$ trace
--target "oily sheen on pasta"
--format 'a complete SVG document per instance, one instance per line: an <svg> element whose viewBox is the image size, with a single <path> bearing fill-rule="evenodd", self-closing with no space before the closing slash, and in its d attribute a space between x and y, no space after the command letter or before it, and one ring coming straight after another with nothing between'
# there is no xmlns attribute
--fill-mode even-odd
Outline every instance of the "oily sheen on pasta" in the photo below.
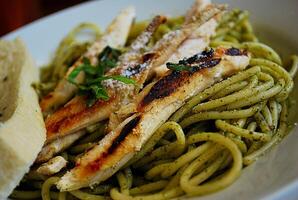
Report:
<svg viewBox="0 0 298 200"><path fill-rule="evenodd" d="M81 199L98 200L110 198L117 200L154 200L169 199L182 196L192 196L203 195L221 190L234 182L238 177L244 167L254 162L288 134L288 103L289 95L293 88L293 78L297 70L298 56L292 56L292 65L287 68L277 53L269 46L258 40L249 21L249 12L240 10L233 10L226 13L220 20L216 30L216 34L212 37L209 48L224 47L232 49L243 49L251 55L249 66L244 70L211 86L190 99L164 123L158 129L142 148L120 171L104 182L89 188L65 192L59 192L55 185L66 171L65 169L52 176L39 175L34 169L24 176L22 183L14 191L10 197L14 199L41 199L45 200L56 199ZM96 37L100 37L99 28L92 24L86 23L78 26L62 41L51 64L42 71L43 82L37 85L41 96L51 91L52 87L65 73L65 69L59 68L82 53L81 49L86 49L88 43L79 43L74 40L75 35L83 29L90 29ZM107 122L101 122L87 128L88 134L59 154L68 161L68 168L73 167L76 160L88 149L92 148L104 135ZM161 38L163 34L180 26L183 22L183 16L171 19L157 30L151 42L153 44ZM129 43L146 27L147 21L135 23L130 32Z"/></svg>

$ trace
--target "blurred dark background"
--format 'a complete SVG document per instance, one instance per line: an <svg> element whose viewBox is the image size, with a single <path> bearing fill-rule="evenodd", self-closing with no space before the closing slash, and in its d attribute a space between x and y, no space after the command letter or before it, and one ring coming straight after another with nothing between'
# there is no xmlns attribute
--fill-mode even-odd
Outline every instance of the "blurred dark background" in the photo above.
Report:
<svg viewBox="0 0 298 200"><path fill-rule="evenodd" d="M71 6L87 1L88 0L0 0L0 36L10 32L16 29L37 19L50 14Z"/></svg>

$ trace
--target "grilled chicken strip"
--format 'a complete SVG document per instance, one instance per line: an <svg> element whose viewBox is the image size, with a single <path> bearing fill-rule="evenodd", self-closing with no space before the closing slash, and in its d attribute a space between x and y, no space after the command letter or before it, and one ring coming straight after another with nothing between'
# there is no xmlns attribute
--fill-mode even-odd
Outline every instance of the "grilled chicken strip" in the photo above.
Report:
<svg viewBox="0 0 298 200"><path fill-rule="evenodd" d="M202 9L206 8L207 6L211 4L211 0L196 0L195 2L190 9L191 10L188 10L185 16L185 23L191 23L191 22L196 20L197 14L198 13L202 11Z"/></svg>
<svg viewBox="0 0 298 200"><path fill-rule="evenodd" d="M60 152L66 149L73 144L73 143L87 133L86 132L85 130L81 130L71 134L67 135L54 141L50 143L45 145L39 153L35 161L35 163L41 163L45 162L49 160L55 155Z"/></svg>
<svg viewBox="0 0 298 200"><path fill-rule="evenodd" d="M206 49L209 45L211 36L215 35L215 32L217 24L217 19L213 18L208 21L204 24L196 29L179 47L176 51L169 59L167 62L177 62L182 59L189 56L189 55L193 55L198 52L200 52ZM186 13L185 20L184 24L188 24L196 20L196 16L204 9L209 5L211 4L210 0L197 0L190 10ZM165 64L164 64L159 67L155 68L154 71L156 76L161 77L168 71L168 69Z"/></svg>
<svg viewBox="0 0 298 200"><path fill-rule="evenodd" d="M62 169L66 167L67 163L67 161L61 156L57 156L51 159L46 163L42 164L36 171L38 173L42 175L46 175L49 176L57 173Z"/></svg>
<svg viewBox="0 0 298 200"><path fill-rule="evenodd" d="M190 98L215 83L245 68L249 63L249 56L246 51L233 48L229 49L219 48L215 50L205 51L190 58L185 60L188 63L191 70L183 71L169 71L168 74L158 80L150 89L137 106L137 113L126 119L116 129L105 136L99 143L99 144L86 153L76 164L75 168L65 174L58 183L57 186L61 191L73 190L99 183L110 177L129 161L135 155L158 128L177 110Z"/></svg>
<svg viewBox="0 0 298 200"><path fill-rule="evenodd" d="M116 110L121 106L129 103L134 100L134 97L138 92L147 78L150 71L164 63L165 63L172 54L183 41L190 36L197 27L203 24L221 12L224 8L223 6L211 5L203 10L197 21L184 26L179 30L171 32L163 37L153 48L150 52L143 54L142 58L143 62L135 65L123 65L118 67L107 75L113 74L112 75L120 74L134 79L139 87L123 84L113 80L106 81L106 85L110 98L108 101L99 100L91 107L87 107L85 102L84 97L79 97L72 101L52 115L46 120L47 136L47 140L48 142L64 135L70 134L87 126L108 118L110 114Z"/></svg>
<svg viewBox="0 0 298 200"><path fill-rule="evenodd" d="M93 43L91 47L87 51L87 52L78 59L72 67L70 67L64 78L59 82L54 91L50 93L45 97L41 100L40 105L43 112L46 115L53 112L57 108L65 103L73 96L77 89L77 87L67 81L68 75L77 67L82 64L84 57L88 58L91 62L91 64L95 65L97 61L97 57L102 51L106 46L110 46L114 48L120 48L124 46L126 42L127 37L132 24L135 17L135 11L134 7L128 7L120 12L120 13L112 22L108 27L101 38L97 41ZM82 71L76 78L76 83L82 83L84 79L84 74Z"/></svg>

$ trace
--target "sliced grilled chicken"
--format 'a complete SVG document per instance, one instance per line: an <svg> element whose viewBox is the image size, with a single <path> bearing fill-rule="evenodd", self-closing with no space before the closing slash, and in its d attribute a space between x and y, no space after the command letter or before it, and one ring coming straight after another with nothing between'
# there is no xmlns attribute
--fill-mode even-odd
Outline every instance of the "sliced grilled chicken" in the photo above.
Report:
<svg viewBox="0 0 298 200"><path fill-rule="evenodd" d="M115 173L139 151L145 143L160 126L191 97L197 94L213 84L245 68L249 63L249 57L246 52L234 48L230 49L218 48L215 52L212 50L203 52L185 60L190 68L190 71L169 71L167 75L158 80L153 86L149 85L150 89L137 106L137 113L123 121L116 129L105 136L99 143L99 144L89 151L76 163L76 167L62 177L56 186L62 191L73 190L92 185L104 181Z"/></svg>
<svg viewBox="0 0 298 200"><path fill-rule="evenodd" d="M71 134L67 135L54 141L50 143L45 145L39 153L35 161L36 163L40 163L45 162L52 158L53 156L67 148L77 140L83 136L86 132L85 130L81 130Z"/></svg>
<svg viewBox="0 0 298 200"><path fill-rule="evenodd" d="M74 98L64 106L48 117L45 122L47 130L47 142L51 141L57 138L74 132L86 127L87 126L108 118L110 114L118 108L122 102L130 98L135 87L130 85L126 85L120 82L110 80L105 82L110 99L106 101L102 100L98 100L93 106L89 107L86 105L86 96L77 96ZM165 17L156 16L147 28L136 40L131 46L131 49L124 55L122 57L123 62L106 74L109 75L119 75L123 73L131 73L130 77L139 83L138 75L141 73L140 66L143 62L143 57L141 53L141 49L146 46L152 35L159 26L160 24L165 22Z"/></svg>
<svg viewBox="0 0 298 200"><path fill-rule="evenodd" d="M50 93L45 97L44 97L40 103L43 113L46 115L53 112L57 108L67 102L74 94L77 89L77 87L67 81L67 76L76 68L81 65L84 57L88 58L92 64L96 64L97 60L97 57L102 51L106 46L110 46L114 48L120 48L124 46L131 26L135 17L135 11L134 7L128 7L120 12L120 13L112 22L108 27L101 38L98 41L94 42L84 55L82 55L80 59L77 60L73 66L69 68L68 72L66 73L65 78L60 81L54 91ZM82 71L76 78L76 83L81 83L84 79L84 74Z"/></svg>
<svg viewBox="0 0 298 200"><path fill-rule="evenodd" d="M59 121L61 124L61 121L65 123L64 119L71 118L73 123L75 124L79 122L84 124L87 119L88 125L93 123L91 121L100 121L108 118L113 110L116 110L117 106L117 102L121 101L120 100L120 96L116 99L112 97L107 101L98 101L95 105L90 108L86 107L86 103L84 97L78 96L73 98L70 102L53 114L46 119L46 123L48 127L48 132L50 132L49 130L58 124L59 128ZM142 57L141 51L145 46L150 39L153 33L165 19L163 16L156 16L152 21L144 32L132 43L131 47L128 52L121 56L120 61L125 66L136 66L140 61ZM84 134L84 131L80 130L69 135L64 136L58 135L57 138L45 145L41 152L39 154L36 160L37 163L44 162L48 160L61 151L69 146ZM119 73L121 73L122 65L112 69L109 73L109 75ZM68 126L73 127L69 123ZM48 138L50 137L48 133Z"/></svg>
<svg viewBox="0 0 298 200"><path fill-rule="evenodd" d="M197 21L184 26L179 30L171 32L163 37L153 48L150 52L143 54L142 59L143 61L139 64L131 65L125 64L118 67L109 74L120 74L131 78L135 80L139 87L131 85L126 85L114 80L109 80L105 82L110 98L108 101L98 101L91 107L87 107L83 97L78 97L73 101L70 102L64 107L52 115L46 120L47 134L47 142L51 141L59 137L72 133L89 125L108 118L110 114L116 110L121 106L129 103L134 100L134 97L138 92L147 78L150 71L164 63L165 63L172 54L186 38L190 36L197 27L203 24L221 12L225 8L222 6L210 5L201 13Z"/></svg>
<svg viewBox="0 0 298 200"><path fill-rule="evenodd" d="M53 141L51 145L51 143L47 145L39 155L37 161L38 162L43 162L51 158L52 156L60 151L60 149L64 149L66 147L63 147L57 148L57 142ZM143 47L142 42L144 45L144 35L148 35L147 33L142 36L141 36L134 42L130 51L121 58L126 62L123 63L127 63L131 57L135 57L139 56L138 50L142 47ZM117 126L120 120L115 123L112 122L116 122L115 121L113 117L111 117L115 115L109 115L110 112L114 110L108 105L112 105L111 104L107 104L102 108L98 107L97 110L100 109L100 112L98 112L98 115L106 117L110 116L110 131L111 129L112 131L113 127ZM75 105L73 106L66 106L66 108L63 113L67 115L65 116L71 115L72 112L77 113L75 112L80 113L75 108L79 108L78 104L79 105L83 107L81 108L84 108L84 104L80 104L75 102L77 101L83 103L80 99L78 99L82 97L78 97L73 101L68 104L71 105ZM160 49L164 46L167 47L170 42L174 39L175 34L171 33L170 32L169 36L165 36L166 39L162 40L155 47L155 49ZM59 145L65 145L69 146L70 145L69 141L70 141L68 137L63 137L59 139ZM116 74L116 72L121 73L127 73L127 71L125 71L119 67L111 71L110 74ZM131 73L132 69L133 68L129 68L129 73ZM97 117L97 121L99 118L97 116L93 114L94 117ZM51 149L50 154L46 152L50 151L47 149ZM64 138L68 142L63 142ZM76 140L73 136L71 139L74 138L73 142ZM56 116L60 117L63 115L58 115ZM84 118L86 119L86 116L83 116L83 120ZM51 147L53 146L56 148L48 148ZM178 40L182 42L183 39ZM156 24L154 21L152 24ZM125 97L121 100L126 99ZM155 63L161 63L159 62L161 61L157 62ZM184 34L180 34L180 36L182 35ZM129 66L131 65L127 65L125 66ZM93 123L91 122L89 121L89 123ZM113 126L111 126L111 124L113 124ZM123 68L126 69L128 68ZM100 118L103 119L105 118Z"/></svg>
<svg viewBox="0 0 298 200"><path fill-rule="evenodd" d="M57 173L67 165L67 161L61 156L57 156L51 159L46 163L42 164L36 171L37 171L37 173L44 175L52 175Z"/></svg>
<svg viewBox="0 0 298 200"><path fill-rule="evenodd" d="M217 20L218 19L214 18L208 21L204 24L196 29L179 47L176 51L169 59L167 62L177 62L182 59L189 56L189 55L193 55L198 52L200 52L206 49L209 45L211 36L215 35L215 31L217 24ZM185 20L184 24L188 24L196 20L196 16L204 9L209 5L211 4L210 0L197 0L195 3L187 13L185 17ZM160 77L164 75L168 70L165 63L159 67L155 68L154 72L156 76Z"/></svg>

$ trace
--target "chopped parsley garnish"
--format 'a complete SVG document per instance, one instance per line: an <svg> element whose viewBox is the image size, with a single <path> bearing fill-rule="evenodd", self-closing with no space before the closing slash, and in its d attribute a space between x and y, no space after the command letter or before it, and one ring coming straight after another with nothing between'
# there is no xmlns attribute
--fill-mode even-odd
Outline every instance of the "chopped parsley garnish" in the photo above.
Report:
<svg viewBox="0 0 298 200"><path fill-rule="evenodd" d="M124 76L119 75L109 76L105 76L104 73L109 69L115 67L119 57L121 53L119 50L114 49L110 47L106 47L103 51L98 57L99 62L97 66L93 66L87 58L83 58L83 63L75 69L70 73L67 80L71 83L76 85L79 89L78 94L81 95L87 96L87 104L90 108L97 100L101 99L107 101L109 98L106 88L102 85L102 81L110 79L119 81L126 84L135 84L135 81L131 79ZM80 84L76 83L75 79L82 70L85 74L85 79L84 83Z"/></svg>

